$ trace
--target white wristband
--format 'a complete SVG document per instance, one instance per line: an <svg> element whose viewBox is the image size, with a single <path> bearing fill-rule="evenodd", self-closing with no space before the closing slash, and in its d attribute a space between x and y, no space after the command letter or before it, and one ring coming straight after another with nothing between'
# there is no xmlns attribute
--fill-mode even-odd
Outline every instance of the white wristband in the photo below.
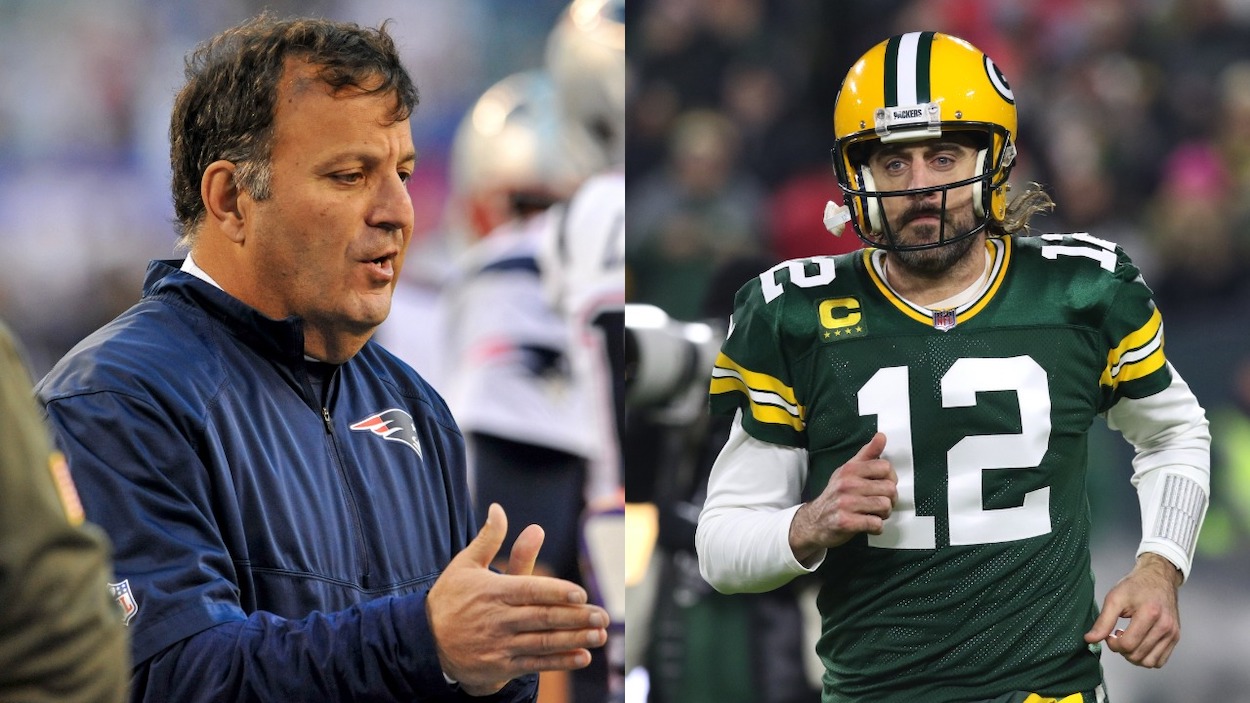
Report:
<svg viewBox="0 0 1250 703"><path fill-rule="evenodd" d="M1141 503L1143 536L1137 555L1147 552L1157 553L1172 562L1187 579L1208 502L1208 489L1202 482L1187 474L1188 467L1173 467L1148 477L1139 486L1139 498Z"/></svg>

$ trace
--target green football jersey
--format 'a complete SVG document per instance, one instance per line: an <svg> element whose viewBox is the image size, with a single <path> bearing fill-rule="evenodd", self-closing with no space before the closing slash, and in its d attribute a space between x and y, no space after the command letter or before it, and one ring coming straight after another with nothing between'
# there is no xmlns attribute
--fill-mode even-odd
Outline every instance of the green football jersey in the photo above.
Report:
<svg viewBox="0 0 1250 703"><path fill-rule="evenodd" d="M1161 318L1137 269L1117 246L1086 234L987 239L992 264L988 286L981 297L948 311L928 311L896 296L880 274L881 250L784 262L740 289L731 327L713 373L710 398L715 412L742 411L742 425L756 439L807 450L809 463L804 500L820 495L833 472L881 430L887 436L884 454L898 474L898 500L881 536L862 535L829 552L821 568L819 654L825 666L823 701L961 701L986 699L1014 690L1065 695L1101 684L1099 648L1083 641L1097 614L1089 550L1090 523L1086 491L1087 431L1094 419L1123 397L1146 397L1172 383L1163 352Z"/></svg>

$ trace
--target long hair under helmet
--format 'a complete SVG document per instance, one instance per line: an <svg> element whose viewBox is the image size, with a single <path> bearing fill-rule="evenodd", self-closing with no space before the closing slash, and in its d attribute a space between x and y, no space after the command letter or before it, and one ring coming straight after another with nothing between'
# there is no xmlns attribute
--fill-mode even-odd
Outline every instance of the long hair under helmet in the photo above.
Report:
<svg viewBox="0 0 1250 703"><path fill-rule="evenodd" d="M826 210L826 225L832 230L850 220L858 236L870 246L893 251L924 249L942 246L980 232L992 221L1003 221L1007 204L1007 180L1014 161L1017 115L1012 92L1005 77L989 57L963 39L937 32L912 32L890 38L873 47L854 64L842 84L835 104L833 163L846 206ZM877 191L867 161L876 145L932 139L952 132L977 135L979 173L971 178L939 186L893 191ZM918 195L942 191L942 227L935 243L900 245L884 215L880 198ZM967 233L948 233L946 225L946 200L949 190L972 185L973 203L979 222Z"/></svg>

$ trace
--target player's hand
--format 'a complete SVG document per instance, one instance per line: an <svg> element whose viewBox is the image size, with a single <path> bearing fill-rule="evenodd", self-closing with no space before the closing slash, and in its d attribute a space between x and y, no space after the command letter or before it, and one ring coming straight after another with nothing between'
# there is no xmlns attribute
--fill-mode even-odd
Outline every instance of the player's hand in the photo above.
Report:
<svg viewBox="0 0 1250 703"><path fill-rule="evenodd" d="M1183 576L1170 561L1154 553L1145 553L1138 560L1134 569L1117 584L1106 596L1101 614L1085 637L1087 644L1104 640L1110 649L1123 655L1129 662L1143 667L1156 668L1165 664L1180 638L1180 625L1177 592ZM1115 628L1120 617L1131 619L1129 625L1122 630Z"/></svg>
<svg viewBox="0 0 1250 703"><path fill-rule="evenodd" d="M897 496L897 476L889 461L881 458L886 444L885 434L878 432L855 456L833 472L827 485L819 497L799 507L790 525L789 540L792 551L800 562L804 562L822 550L843 544L859 533L881 534L884 522L890 515Z"/></svg>
<svg viewBox="0 0 1250 703"><path fill-rule="evenodd" d="M449 564L427 595L427 614L442 669L472 696L491 695L519 675L546 670L573 670L590 664L589 648L602 646L606 642L607 612L588 603L585 590L566 580L531 575L544 537L541 527L531 524L517 538L511 552L507 574L494 573L487 568L501 548L507 529L506 515L500 506L492 503L483 529Z"/></svg>

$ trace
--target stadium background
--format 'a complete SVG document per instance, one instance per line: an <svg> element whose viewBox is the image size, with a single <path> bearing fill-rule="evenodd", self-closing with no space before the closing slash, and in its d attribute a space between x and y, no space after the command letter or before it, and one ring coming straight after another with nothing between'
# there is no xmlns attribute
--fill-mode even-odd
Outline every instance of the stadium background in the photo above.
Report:
<svg viewBox="0 0 1250 703"><path fill-rule="evenodd" d="M1182 642L1163 670L1140 670L1109 651L1103 658L1110 694L1116 703L1183 701L1250 701L1250 581L1250 327L1245 307L1250 295L1250 3L1245 0L872 0L813 2L790 0L634 0L629 4L628 289L629 301L655 304L679 320L698 320L706 295L724 295L716 274L737 261L769 262L859 247L852 233L835 240L821 226L822 207L837 191L829 160L833 106L840 80L856 58L884 37L906 30L935 29L966 38L991 55L1012 83L1020 113L1020 159L1012 182L1040 181L1059 203L1055 213L1034 221L1040 232L1084 231L1122 244L1143 270L1165 318L1168 356L1193 388L1214 422L1213 500L1192 578L1181 590ZM1095 523L1094 563L1099 599L1131 566L1140 528L1127 443L1098 423L1091 441L1091 506ZM647 499L668 468L650 466L646 457L626 462L629 500Z"/></svg>

